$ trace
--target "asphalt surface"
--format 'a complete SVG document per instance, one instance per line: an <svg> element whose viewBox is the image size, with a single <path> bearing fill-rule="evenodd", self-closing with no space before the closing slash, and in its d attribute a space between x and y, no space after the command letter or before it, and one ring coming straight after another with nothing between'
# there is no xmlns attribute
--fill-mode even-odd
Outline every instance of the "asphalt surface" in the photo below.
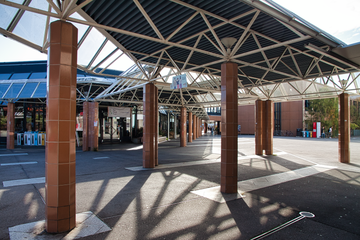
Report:
<svg viewBox="0 0 360 240"><path fill-rule="evenodd" d="M333 167L325 172L244 193L245 197L220 204L190 192L220 185L220 162L213 162L208 164L156 169L145 171L131 171L124 168L142 166L142 145L124 144L100 145L98 152L83 152L77 149L76 172L77 177L76 194L77 213L91 211L110 227L111 231L87 237L82 239L250 239L288 222L299 216L299 212L306 211L313 213L316 217L303 219L272 234L264 239L360 239L360 138L351 138L351 164L338 163L338 139L313 139L297 137L274 137L274 155L261 158L254 158L254 136L239 136L238 141L239 158L238 179L240 181L286 172L318 164ZM45 206L44 202L45 184L36 184L8 187L3 187L3 181L45 177L45 151L43 147L19 147L12 150L0 149L0 164L37 161L37 164L26 164L10 166L0 166L0 239L9 239L8 227L45 219ZM180 142L176 140L159 144L159 165L220 158L220 136L202 136L185 147L180 149ZM6 156L2 154L26 153L29 155Z"/></svg>

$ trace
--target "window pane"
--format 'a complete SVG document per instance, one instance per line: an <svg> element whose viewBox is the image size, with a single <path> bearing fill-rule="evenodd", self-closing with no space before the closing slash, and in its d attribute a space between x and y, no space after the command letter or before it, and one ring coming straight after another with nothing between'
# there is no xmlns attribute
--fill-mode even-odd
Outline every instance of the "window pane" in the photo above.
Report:
<svg viewBox="0 0 360 240"><path fill-rule="evenodd" d="M0 27L4 29L7 29L12 20L15 16L18 10L18 9L11 7L3 5L0 5ZM21 0L17 0L19 1L12 1L17 3L19 4L22 4L23 1Z"/></svg>
<svg viewBox="0 0 360 240"><path fill-rule="evenodd" d="M30 73L14 73L11 77L10 79L12 80L19 79L28 79Z"/></svg>
<svg viewBox="0 0 360 240"><path fill-rule="evenodd" d="M6 73L2 73L4 74L0 74L0 80L9 80L9 79L11 75L12 74Z"/></svg>
<svg viewBox="0 0 360 240"><path fill-rule="evenodd" d="M45 72L35 72L34 74L33 72L29 78L30 79L42 79L46 78L47 73Z"/></svg>
<svg viewBox="0 0 360 240"><path fill-rule="evenodd" d="M24 88L19 97L20 98L30 98L36 87L38 83L26 83L25 87Z"/></svg>
<svg viewBox="0 0 360 240"><path fill-rule="evenodd" d="M7 90L10 85L11 84L0 84L0 98L3 98L3 96Z"/></svg>
<svg viewBox="0 0 360 240"><path fill-rule="evenodd" d="M44 83L40 83L39 87L38 88L33 96L33 98L45 98L47 94L47 85L44 81Z"/></svg>
<svg viewBox="0 0 360 240"><path fill-rule="evenodd" d="M39 46L42 46L44 38L44 34L46 22L46 16L26 11L25 12L17 25L14 30L14 34L18 35L23 38Z"/></svg>
<svg viewBox="0 0 360 240"><path fill-rule="evenodd" d="M24 84L25 83L15 83L17 84L13 84L7 93L5 97L5 98L9 99L10 98L16 98Z"/></svg>

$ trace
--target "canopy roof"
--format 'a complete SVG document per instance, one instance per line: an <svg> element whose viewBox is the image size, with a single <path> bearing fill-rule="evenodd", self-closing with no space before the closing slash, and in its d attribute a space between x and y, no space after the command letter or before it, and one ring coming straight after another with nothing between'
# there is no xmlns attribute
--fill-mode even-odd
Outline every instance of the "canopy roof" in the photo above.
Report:
<svg viewBox="0 0 360 240"><path fill-rule="evenodd" d="M168 108L176 108L180 106L196 109L212 106L220 106L220 65L228 60L238 64L239 104L251 104L257 99L272 99L276 101L286 101L324 97L333 97L342 92L359 95L359 66L339 50L346 48L346 44L314 26L298 16L269 0L258 1L242 0L190 0L186 1L174 0L92 0L38 1L22 0L6 1L2 0L0 7L0 33L43 52L47 52L49 23L59 19L71 22L79 29L78 44L78 67L85 72L105 76L118 77L117 82L93 96L92 100L132 104L142 104L142 85L152 82L159 87L159 105ZM172 76L186 73L188 87L181 90L170 90ZM104 69L117 67L129 63L124 59L131 59L135 65L119 76L104 73ZM233 45L225 46L224 38L234 38Z"/></svg>

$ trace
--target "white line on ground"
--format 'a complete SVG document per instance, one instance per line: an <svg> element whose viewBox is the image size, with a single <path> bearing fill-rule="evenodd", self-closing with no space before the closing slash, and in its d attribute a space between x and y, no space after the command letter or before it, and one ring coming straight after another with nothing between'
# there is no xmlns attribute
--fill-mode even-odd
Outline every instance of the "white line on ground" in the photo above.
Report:
<svg viewBox="0 0 360 240"><path fill-rule="evenodd" d="M221 162L221 158L219 157L220 158L204 160L194 161L185 162L177 163L165 164L161 164L157 166L154 168L143 168L142 166L134 167L129 167L124 169L135 171L154 170L168 168L182 167L187 166L200 165L214 163ZM244 156L238 157L238 161L240 160L253 158L257 158L264 159L262 156L254 155L246 155L248 156ZM285 154L287 153L283 152L281 153ZM276 154L278 153L273 153Z"/></svg>
<svg viewBox="0 0 360 240"><path fill-rule="evenodd" d="M28 155L28 153L17 153L15 154L0 154L0 157L9 156L15 156Z"/></svg>
<svg viewBox="0 0 360 240"><path fill-rule="evenodd" d="M97 158L92 158L95 159L105 159L110 157L95 157Z"/></svg>
<svg viewBox="0 0 360 240"><path fill-rule="evenodd" d="M284 172L257 178L250 179L238 182L238 194L233 194L225 199L220 191L220 186L200 190L192 191L193 193L206 198L219 202L223 202L240 198L243 193L252 191L260 189L291 181L314 175L323 172L336 168L336 167L327 166L321 165L316 165L308 167L302 168L292 171Z"/></svg>
<svg viewBox="0 0 360 240"><path fill-rule="evenodd" d="M133 171L137 171L152 170L156 169L155 170L167 168L182 167L187 166L200 165L219 162L222 160L218 159L210 159L208 160L203 160L187 162L176 163L166 164L161 164L157 166L153 169L154 168L143 168L142 166L136 167L131 167L125 168L125 169Z"/></svg>
<svg viewBox="0 0 360 240"><path fill-rule="evenodd" d="M38 162L18 162L16 163L5 163L1 164L1 166L5 166L20 165L31 164L35 164Z"/></svg>
<svg viewBox="0 0 360 240"><path fill-rule="evenodd" d="M298 158L306 161L314 164L318 164L316 162L303 158L293 154L287 153L290 155ZM281 150L277 148L276 147L277 150L281 151L283 150Z"/></svg>
<svg viewBox="0 0 360 240"><path fill-rule="evenodd" d="M44 183L45 183L45 177L41 177L39 178L35 178L23 179L17 180L3 181L3 186L5 187L9 187L25 185L31 184Z"/></svg>

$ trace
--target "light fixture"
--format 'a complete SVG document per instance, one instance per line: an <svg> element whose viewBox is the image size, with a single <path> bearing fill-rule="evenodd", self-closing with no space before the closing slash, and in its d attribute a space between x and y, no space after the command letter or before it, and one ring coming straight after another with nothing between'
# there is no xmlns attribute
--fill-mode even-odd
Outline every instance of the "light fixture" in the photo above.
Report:
<svg viewBox="0 0 360 240"><path fill-rule="evenodd" d="M230 50L233 45L237 40L236 38L232 37L224 37L226 38L222 38L221 41L227 49L227 53L230 54Z"/></svg>
<svg viewBox="0 0 360 240"><path fill-rule="evenodd" d="M348 80L342 79L344 80L340 80L341 85L343 88L346 87Z"/></svg>
<svg viewBox="0 0 360 240"><path fill-rule="evenodd" d="M154 67L148 66L145 68L147 70L149 74L154 70Z"/></svg>

